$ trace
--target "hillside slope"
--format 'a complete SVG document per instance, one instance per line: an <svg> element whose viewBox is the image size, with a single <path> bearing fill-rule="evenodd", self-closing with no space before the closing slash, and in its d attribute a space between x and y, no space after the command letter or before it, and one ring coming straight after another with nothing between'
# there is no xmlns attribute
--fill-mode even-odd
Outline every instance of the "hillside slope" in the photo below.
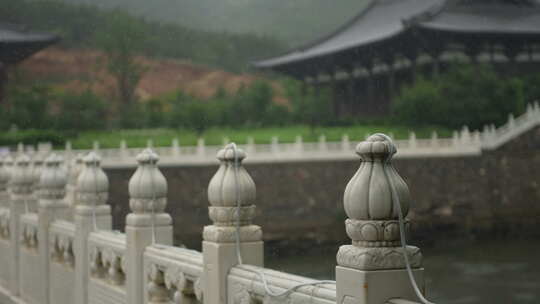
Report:
<svg viewBox="0 0 540 304"><path fill-rule="evenodd" d="M101 96L108 97L114 96L115 79L105 70L103 54L94 50L80 50L56 48L52 47L38 53L20 65L20 70L25 79L42 83L48 83L58 88L79 91L89 89ZM215 94L218 89L222 87L229 93L235 92L243 85L248 85L259 78L253 75L245 74L236 74L191 63L187 61L168 59L159 60L139 57L138 61L144 65L147 70L143 76L136 91L137 95L143 100L169 93L179 89L200 98L207 98ZM272 84L275 88L279 89L278 84Z"/></svg>

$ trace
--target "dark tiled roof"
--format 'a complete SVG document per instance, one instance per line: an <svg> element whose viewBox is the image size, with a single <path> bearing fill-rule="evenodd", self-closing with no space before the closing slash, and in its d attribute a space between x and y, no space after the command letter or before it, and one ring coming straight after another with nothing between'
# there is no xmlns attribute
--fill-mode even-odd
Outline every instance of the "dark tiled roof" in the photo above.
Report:
<svg viewBox="0 0 540 304"><path fill-rule="evenodd" d="M10 24L0 24L0 62L7 63L15 63L22 60L43 48L58 41L59 37L53 34L29 31L19 26Z"/></svg>
<svg viewBox="0 0 540 304"><path fill-rule="evenodd" d="M523 6L507 4L490 5L484 4L471 4L466 6L457 6L446 9L428 21L419 23L420 27L436 30L466 33L503 34L540 34L540 5L528 6Z"/></svg>
<svg viewBox="0 0 540 304"><path fill-rule="evenodd" d="M361 48L368 45L395 37L406 31L410 27L418 27L438 31L449 31L461 33L493 33L516 34L540 34L540 6L536 4L525 5L516 0L512 1L489 1L475 0L471 1L439 0L372 0L371 4L365 10L344 26L326 37L304 47L295 49L282 55L254 62L253 66L261 68L272 68L319 57L323 57L346 50Z"/></svg>

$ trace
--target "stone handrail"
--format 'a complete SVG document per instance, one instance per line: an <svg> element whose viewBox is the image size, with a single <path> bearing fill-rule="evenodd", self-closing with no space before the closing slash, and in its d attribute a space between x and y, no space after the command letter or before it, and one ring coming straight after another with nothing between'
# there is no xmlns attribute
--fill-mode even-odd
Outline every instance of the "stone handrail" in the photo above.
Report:
<svg viewBox="0 0 540 304"><path fill-rule="evenodd" d="M317 282L313 279L256 266L248 265L238 265L231 269L228 276L228 292L229 296L228 303L236 304L251 303L262 303L267 297L265 288L260 273L264 273L268 287L272 292L279 293L289 289L299 284L310 283ZM336 304L336 286L333 284L321 284L319 285L303 286L291 292L287 297L295 303L332 304Z"/></svg>
<svg viewBox="0 0 540 304"><path fill-rule="evenodd" d="M75 234L75 227L73 223L63 220L57 220L52 223L50 229L50 245L49 249L50 251L51 261L65 266L69 268L73 268L75 262L73 249Z"/></svg>
<svg viewBox="0 0 540 304"><path fill-rule="evenodd" d="M9 229L10 217L10 213L9 209L5 208L0 208L0 239L6 240L10 237L9 233L10 233Z"/></svg>
<svg viewBox="0 0 540 304"><path fill-rule="evenodd" d="M40 241L38 238L38 215L35 213L26 213L21 216L21 243L26 249L31 250L37 250L38 242Z"/></svg>
<svg viewBox="0 0 540 304"><path fill-rule="evenodd" d="M204 286L203 277L204 262L202 254L196 251L177 247L162 245L153 245L147 247L144 254L145 279L147 282L145 285L148 289L146 302L164 298L168 299L170 294L173 294L171 301L180 301L186 297L190 298L199 302L203 301Z"/></svg>
<svg viewBox="0 0 540 304"><path fill-rule="evenodd" d="M90 255L90 269L91 279L99 280L103 280L111 285L122 288L125 288L125 279L127 271L125 260L126 244L126 235L118 231L96 231L91 233L90 234L88 240L88 248Z"/></svg>
<svg viewBox="0 0 540 304"><path fill-rule="evenodd" d="M10 206L2 221L9 221L8 228L3 228L0 243L0 299L9 298L8 303L69 304L127 303L131 304L168 303L239 304L261 303L342 304L409 304L421 297L411 286L409 273L423 290L424 285L421 248L402 243L401 232L406 233L411 225L407 217L412 200L407 185L390 163L400 147L425 153L452 153L459 146L462 153L479 153L482 139L490 140L491 129L483 137L478 133L471 134L466 128L449 139L438 139L435 133L429 141L418 141L413 133L408 140L395 143L384 134L371 135L357 145L354 152L350 150L352 144L346 136L340 143L327 143L324 137L318 143L275 145L245 145L247 150L253 152L256 161L268 161L287 154L292 159L303 159L307 155L314 159L341 157L360 160L357 173L349 180L343 196L343 204L346 215L345 230L351 241L340 247L336 257L336 281L317 282L313 279L264 268L263 228L252 222L257 213L256 185L243 164L248 154L232 143L218 150L200 144L191 151L197 156L216 153L219 166L208 184L208 215L211 223L202 232L202 252L173 246L173 220L167 212L168 183L158 166L160 158L152 149L146 149L136 156L137 167L128 184L130 214L126 217L125 234L112 230L111 206L107 204L109 193L109 180L101 165L101 158L93 151L74 162L66 169L57 155L49 156L40 175L38 187L34 184L35 176L29 173L30 159L22 153L14 166L10 167L9 197L1 196L3 206ZM37 196L37 213L27 213L24 208L27 201ZM520 126L527 123L539 113L537 108L528 111L528 118L513 123ZM177 142L174 147L176 155L181 155ZM403 254L409 257L410 265L406 263ZM285 291L283 296L274 295Z"/></svg>

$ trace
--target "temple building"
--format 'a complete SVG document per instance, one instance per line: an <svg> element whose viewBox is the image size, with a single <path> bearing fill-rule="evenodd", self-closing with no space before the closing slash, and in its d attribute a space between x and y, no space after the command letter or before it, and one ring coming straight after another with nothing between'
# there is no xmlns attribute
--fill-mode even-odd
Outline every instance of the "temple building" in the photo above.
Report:
<svg viewBox="0 0 540 304"><path fill-rule="evenodd" d="M59 37L55 35L47 33L33 32L27 30L20 26L9 24L0 24L0 106L3 102L5 84L7 81L7 70L11 67L22 61L42 49L60 40Z"/></svg>
<svg viewBox="0 0 540 304"><path fill-rule="evenodd" d="M434 77L454 62L486 63L502 68L506 67L517 73L540 71L540 2L534 0L372 0L370 4L354 18L332 33L313 42L277 56L253 62L254 67L286 74L314 87L316 92L322 87L332 88L334 112L339 116L383 115L388 113L392 98L396 96L403 85L412 84L420 73L428 77Z"/></svg>

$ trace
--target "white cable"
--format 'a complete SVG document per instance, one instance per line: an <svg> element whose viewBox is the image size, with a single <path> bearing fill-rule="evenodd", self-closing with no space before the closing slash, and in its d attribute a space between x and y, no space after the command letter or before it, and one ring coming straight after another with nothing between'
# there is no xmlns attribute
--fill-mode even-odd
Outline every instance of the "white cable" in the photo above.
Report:
<svg viewBox="0 0 540 304"><path fill-rule="evenodd" d="M224 148L227 150L231 149L233 151L234 159L234 175L235 183L236 213L236 228L235 232L236 248L236 253L239 265L243 265L241 252L240 241L240 211L241 205L239 192L238 175L238 169L239 165L237 151L237 147L235 143L231 143ZM268 296L277 298L280 297L287 296L295 291L299 288L306 286L314 286L324 284L331 284L335 285L336 281L329 280L317 281L306 283L301 283L293 286L281 292L276 293L271 290L269 286L264 272L262 271L256 270L257 275L260 277L264 287L265 292Z"/></svg>
<svg viewBox="0 0 540 304"><path fill-rule="evenodd" d="M99 195L98 193L97 174L97 164L94 164L96 165L92 167L92 170L94 179L95 189L95 197L93 200L92 216L93 224L94 231L98 231L98 227L97 223L96 212L98 196Z"/></svg>
<svg viewBox="0 0 540 304"><path fill-rule="evenodd" d="M156 201L155 184L153 170L151 167L150 171L150 175L152 190L152 195L151 206L152 210L151 219L152 244L156 244L156 231L155 222L156 220L155 215L156 217L155 208Z"/></svg>
<svg viewBox="0 0 540 304"><path fill-rule="evenodd" d="M391 191L391 196L394 203L394 207L397 208L401 243L402 249L402 254L404 258L406 266L407 273L411 284L414 290L416 295L422 303L427 304L436 304L429 301L425 298L420 290L414 277L412 271L408 255L405 232L404 218L396 188L391 178L389 177L388 172L391 168L390 169L390 164L391 154L383 163L383 170L385 177L389 183ZM378 133L373 135L381 136L390 142L391 146L395 149L395 146L391 138L386 135L381 133ZM394 153L396 151L390 151L390 153Z"/></svg>

